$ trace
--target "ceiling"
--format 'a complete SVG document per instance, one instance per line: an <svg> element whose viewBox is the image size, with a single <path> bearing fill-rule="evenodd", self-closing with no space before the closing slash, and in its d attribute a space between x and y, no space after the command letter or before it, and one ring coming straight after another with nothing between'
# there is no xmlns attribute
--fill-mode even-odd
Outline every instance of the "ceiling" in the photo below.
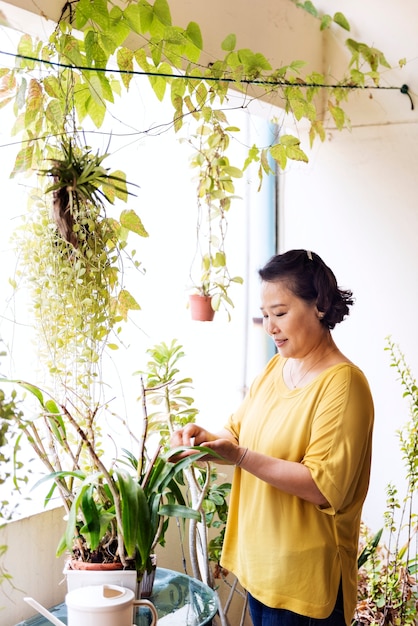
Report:
<svg viewBox="0 0 418 626"><path fill-rule="evenodd" d="M353 31L320 32L316 20L293 4L290 0L257 0L256 6L252 0L212 0L208 2L197 2L193 0L169 0L173 23L185 27L189 21L197 21L202 29L204 44L203 65L222 55L219 43L230 33L236 33L239 47L250 48L265 55L273 67L279 67L293 60L299 59L308 60L307 70L327 71L337 82L346 66L348 54L343 42L348 36L382 50L394 70L383 70L380 89L363 90L351 93L347 110L354 125L364 125L405 123L416 123L418 114L418 6L415 0L402 0L397 4L384 0L318 0L314 3L325 12L333 14L337 10L342 12L350 22ZM57 20L61 14L62 0L0 0L0 10L13 27L26 32L41 34ZM411 98L399 90L405 83L408 87ZM398 64L400 59L407 60L402 70ZM416 105L416 109L411 107L411 100ZM123 5L123 0L117 0Z"/></svg>

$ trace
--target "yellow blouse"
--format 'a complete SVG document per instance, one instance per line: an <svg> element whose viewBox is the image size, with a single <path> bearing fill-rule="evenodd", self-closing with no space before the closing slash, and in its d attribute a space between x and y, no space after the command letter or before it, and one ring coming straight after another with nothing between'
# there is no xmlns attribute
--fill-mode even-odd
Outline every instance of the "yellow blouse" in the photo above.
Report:
<svg viewBox="0 0 418 626"><path fill-rule="evenodd" d="M343 586L345 620L350 625L355 608L357 595L357 561L359 530L362 506L367 492L369 481L374 410L370 390L364 374L354 364L342 363L328 368L302 389L289 390L283 380L283 367L286 360L277 355L270 361L263 372L255 381L238 411L230 417L226 427L237 439L240 445L270 456L302 463L308 467L316 484L331 506L322 509L306 501L280 491L240 468L235 469L221 564L236 575L243 586L256 598L267 606L287 609L299 614L315 618L327 618L333 610L341 577Z"/></svg>

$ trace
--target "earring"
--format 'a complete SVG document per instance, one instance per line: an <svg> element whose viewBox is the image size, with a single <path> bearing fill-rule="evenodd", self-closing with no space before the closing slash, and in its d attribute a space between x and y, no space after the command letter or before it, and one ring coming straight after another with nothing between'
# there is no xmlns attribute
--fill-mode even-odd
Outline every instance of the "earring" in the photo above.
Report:
<svg viewBox="0 0 418 626"><path fill-rule="evenodd" d="M318 319L323 319L325 314L323 313L325 312L319 312L318 317Z"/></svg>

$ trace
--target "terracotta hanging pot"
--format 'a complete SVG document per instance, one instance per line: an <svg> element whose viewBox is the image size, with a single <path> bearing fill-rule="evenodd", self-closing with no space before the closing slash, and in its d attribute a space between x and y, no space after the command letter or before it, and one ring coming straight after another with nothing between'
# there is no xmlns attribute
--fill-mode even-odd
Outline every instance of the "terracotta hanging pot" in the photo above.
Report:
<svg viewBox="0 0 418 626"><path fill-rule="evenodd" d="M205 296L198 294L190 294L189 299L191 314L192 319L198 321L212 321L214 317L215 312L211 305L212 298L209 296Z"/></svg>

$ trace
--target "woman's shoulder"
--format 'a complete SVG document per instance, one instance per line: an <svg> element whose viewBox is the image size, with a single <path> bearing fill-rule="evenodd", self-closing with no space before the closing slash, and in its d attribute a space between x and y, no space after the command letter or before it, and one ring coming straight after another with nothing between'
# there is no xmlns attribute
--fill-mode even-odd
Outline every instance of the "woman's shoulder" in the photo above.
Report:
<svg viewBox="0 0 418 626"><path fill-rule="evenodd" d="M331 366L322 373L323 380L328 381L332 380L335 382L344 382L352 387L362 388L370 394L370 387L366 375L360 367L348 359L347 360L341 361ZM321 378L320 374L319 378Z"/></svg>

